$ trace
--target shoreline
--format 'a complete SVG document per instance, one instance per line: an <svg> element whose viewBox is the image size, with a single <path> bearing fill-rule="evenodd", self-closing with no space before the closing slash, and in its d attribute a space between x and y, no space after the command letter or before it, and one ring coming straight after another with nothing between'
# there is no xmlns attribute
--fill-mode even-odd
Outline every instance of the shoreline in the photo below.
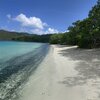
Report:
<svg viewBox="0 0 100 100"><path fill-rule="evenodd" d="M94 50L81 50L74 46L67 47L58 45L51 45L50 49L48 53L41 64L38 67L31 77L30 76L29 80L21 92L21 98L17 100L99 100L99 94L96 92L100 92L99 87L99 81L100 83L99 75L97 75L95 71L97 67L94 69L95 66L99 66L100 63L99 58L100 58L98 54L100 53L98 49ZM91 65L92 64L94 65Z"/></svg>

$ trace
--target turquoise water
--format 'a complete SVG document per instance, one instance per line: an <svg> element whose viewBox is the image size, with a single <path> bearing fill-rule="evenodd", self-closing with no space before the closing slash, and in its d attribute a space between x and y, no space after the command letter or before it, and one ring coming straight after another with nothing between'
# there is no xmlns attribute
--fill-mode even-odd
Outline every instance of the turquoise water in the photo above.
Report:
<svg viewBox="0 0 100 100"><path fill-rule="evenodd" d="M34 73L34 72L38 66L43 60L47 53L49 49L49 45L48 44L38 43L22 42L15 42L1 41L0 44L0 100L16 100L17 97L17 100L20 95L19 92L23 86L27 81L31 74Z"/></svg>
<svg viewBox="0 0 100 100"><path fill-rule="evenodd" d="M3 41L1 42L0 43L0 62L6 61L7 60L13 57L14 57L25 54L26 53L33 51L37 48L41 46L42 45L44 45L40 43L36 43L24 42L13 42Z"/></svg>

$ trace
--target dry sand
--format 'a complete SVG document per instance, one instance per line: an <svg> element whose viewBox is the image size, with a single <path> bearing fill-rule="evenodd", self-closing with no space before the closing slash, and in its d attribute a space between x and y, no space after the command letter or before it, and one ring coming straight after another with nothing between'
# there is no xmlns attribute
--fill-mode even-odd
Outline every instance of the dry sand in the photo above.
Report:
<svg viewBox="0 0 100 100"><path fill-rule="evenodd" d="M52 45L48 54L45 58L44 60L36 70L27 83L23 89L22 92L20 100L100 100L100 55L100 49L85 50L79 49L75 46L71 47L67 47L58 45L53 46Z"/></svg>

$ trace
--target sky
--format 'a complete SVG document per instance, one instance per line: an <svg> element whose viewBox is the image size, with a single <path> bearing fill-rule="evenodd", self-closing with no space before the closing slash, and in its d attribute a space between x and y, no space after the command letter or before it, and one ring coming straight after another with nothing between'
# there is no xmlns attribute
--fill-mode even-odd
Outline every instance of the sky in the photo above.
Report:
<svg viewBox="0 0 100 100"><path fill-rule="evenodd" d="M72 23L78 20L81 20L87 17L88 15L89 10L96 4L97 0L0 0L0 29L3 29L11 31L26 32L33 34L34 33L39 34L43 34L54 33L63 32L67 31L67 28L72 25Z"/></svg>

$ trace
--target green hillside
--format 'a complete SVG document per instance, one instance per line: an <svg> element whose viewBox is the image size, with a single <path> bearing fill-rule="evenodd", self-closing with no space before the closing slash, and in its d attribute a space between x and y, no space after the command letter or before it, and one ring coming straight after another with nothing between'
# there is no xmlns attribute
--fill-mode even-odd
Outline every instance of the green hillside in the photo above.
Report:
<svg viewBox="0 0 100 100"><path fill-rule="evenodd" d="M16 38L24 36L29 36L29 34L28 33L24 33L12 32L7 31L3 30L0 30L0 40L13 40L11 39Z"/></svg>
<svg viewBox="0 0 100 100"><path fill-rule="evenodd" d="M0 40L7 40L20 41L33 42L39 42L48 43L50 39L51 34L40 35L32 34L22 32L18 33L20 32L11 32L3 30L0 30Z"/></svg>

